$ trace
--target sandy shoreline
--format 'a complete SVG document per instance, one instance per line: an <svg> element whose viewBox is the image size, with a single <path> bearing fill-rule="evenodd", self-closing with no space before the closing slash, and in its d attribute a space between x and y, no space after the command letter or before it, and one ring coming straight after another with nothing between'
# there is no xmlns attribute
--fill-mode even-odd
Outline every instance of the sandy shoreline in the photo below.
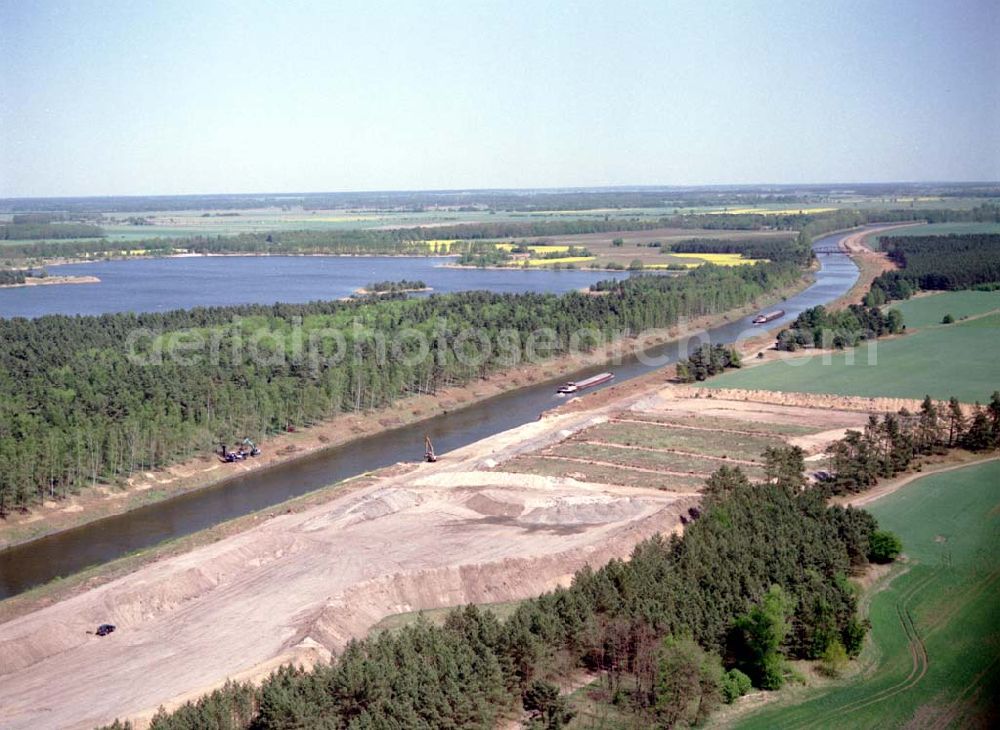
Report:
<svg viewBox="0 0 1000 730"><path fill-rule="evenodd" d="M378 291L370 291L363 287L353 290L352 295L364 297L378 298L398 294L423 293L435 291L432 287L398 289Z"/></svg>
<svg viewBox="0 0 1000 730"><path fill-rule="evenodd" d="M18 288L48 285L70 285L100 283L101 281L98 277L89 275L85 276L48 276L43 278L35 277L27 277L24 283L0 285L0 289Z"/></svg>
<svg viewBox="0 0 1000 730"><path fill-rule="evenodd" d="M405 253L354 254L336 253L308 253L282 252L276 253L258 252L207 253L187 252L168 254L108 255L103 254L85 258L60 258L40 259L38 265L53 267L67 265L100 263L111 261L126 261L160 259L179 259L229 257L245 257L262 258L273 257L358 258L423 258L446 259L457 258L459 254L443 254L433 253L423 254L411 252Z"/></svg>

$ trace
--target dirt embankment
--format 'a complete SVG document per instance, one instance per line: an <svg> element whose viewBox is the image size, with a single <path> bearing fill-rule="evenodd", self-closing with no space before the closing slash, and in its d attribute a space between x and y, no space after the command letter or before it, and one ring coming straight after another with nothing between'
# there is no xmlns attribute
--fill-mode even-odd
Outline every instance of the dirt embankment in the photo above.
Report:
<svg viewBox="0 0 1000 730"><path fill-rule="evenodd" d="M830 305L830 309L842 309L851 304L861 304L875 278L887 271L899 268L885 253L871 250L866 241L870 236L896 229L920 225L920 223L907 223L890 225L858 231L844 238L841 243L844 250L846 250L860 270L859 278L848 294Z"/></svg>
<svg viewBox="0 0 1000 730"><path fill-rule="evenodd" d="M895 398L881 398L756 390L744 389L692 387L678 392L683 397L744 401L805 408L859 411L870 413L895 413L905 408L912 412L919 411L922 400ZM941 408L948 406L946 402L938 401L937 406Z"/></svg>
<svg viewBox="0 0 1000 730"><path fill-rule="evenodd" d="M0 626L0 726L12 728L48 726L87 727L121 716L147 718L161 703L169 707L222 683L228 677L257 678L284 661L312 662L327 657L389 614L467 603L510 601L532 596L565 582L579 568L627 556L639 539L680 528L679 516L698 501L697 495L480 470L484 462L501 465L522 452L539 449L607 417L606 411L547 417L450 453L443 461L379 479L301 512L281 515L221 541L144 566L135 572ZM113 635L100 639L87 632L105 621L119 626Z"/></svg>

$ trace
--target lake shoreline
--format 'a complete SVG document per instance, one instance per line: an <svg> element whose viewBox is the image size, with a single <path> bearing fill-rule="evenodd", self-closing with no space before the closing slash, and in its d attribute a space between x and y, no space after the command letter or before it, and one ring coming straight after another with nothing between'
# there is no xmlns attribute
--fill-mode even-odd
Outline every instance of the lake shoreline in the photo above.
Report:
<svg viewBox="0 0 1000 730"><path fill-rule="evenodd" d="M364 287L356 289L352 293L352 298L362 297L375 299L390 296L397 294L425 293L434 291L433 287L426 286L421 288L412 288L381 290L369 290Z"/></svg>
<svg viewBox="0 0 1000 730"><path fill-rule="evenodd" d="M51 285L71 285L101 283L101 279L95 276L86 276L68 275L66 276L27 277L23 283L9 284L0 285L0 289L7 289Z"/></svg>
<svg viewBox="0 0 1000 730"><path fill-rule="evenodd" d="M270 252L179 252L168 254L98 255L91 257L74 257L66 258L60 257L39 259L33 266L54 267L68 265L101 263L115 261L135 261L177 259L237 257L256 258L285 257L308 258L399 258L443 259L457 258L460 254L420 253L413 252L399 253L342 253Z"/></svg>

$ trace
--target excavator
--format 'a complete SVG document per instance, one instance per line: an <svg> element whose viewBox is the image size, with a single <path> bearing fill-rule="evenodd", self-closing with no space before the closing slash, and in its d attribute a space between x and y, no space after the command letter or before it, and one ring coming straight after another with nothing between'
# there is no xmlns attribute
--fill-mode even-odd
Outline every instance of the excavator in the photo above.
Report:
<svg viewBox="0 0 1000 730"><path fill-rule="evenodd" d="M243 460L248 457L255 457L261 454L260 448L249 438L245 437L238 451L229 451L225 443L221 443L220 447L222 459L226 462L234 462Z"/></svg>
<svg viewBox="0 0 1000 730"><path fill-rule="evenodd" d="M433 445L429 435L425 435L425 462L433 463L437 461L437 457L434 451Z"/></svg>
<svg viewBox="0 0 1000 730"><path fill-rule="evenodd" d="M250 438L246 437L243 440L240 451L252 457L258 456L262 453L260 449Z"/></svg>

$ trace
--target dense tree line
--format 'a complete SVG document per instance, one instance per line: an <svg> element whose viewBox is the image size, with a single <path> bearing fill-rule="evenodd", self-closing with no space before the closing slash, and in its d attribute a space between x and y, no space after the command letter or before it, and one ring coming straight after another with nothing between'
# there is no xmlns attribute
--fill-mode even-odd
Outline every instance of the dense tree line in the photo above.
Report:
<svg viewBox="0 0 1000 730"><path fill-rule="evenodd" d="M820 305L801 312L789 327L779 332L775 348L784 351L794 351L807 346L841 349L856 346L859 342L901 332L904 328L902 313L894 309L884 312L875 306L852 305L842 310L830 310Z"/></svg>
<svg viewBox="0 0 1000 730"><path fill-rule="evenodd" d="M67 220L67 214L60 212L38 212L34 213L19 213L11 215L11 223L18 224L31 224L35 225L42 224L48 224Z"/></svg>
<svg viewBox="0 0 1000 730"><path fill-rule="evenodd" d="M895 476L908 468L918 456L941 453L950 448L963 448L976 452L1000 448L1000 392L994 392L987 406L976 404L968 415L957 399L952 398L944 410L927 396L916 414L903 409L897 414L886 414L880 419L872 414L863 431L849 430L843 439L833 443L828 450L831 462L831 475L821 483L828 493L837 494L861 492L876 484L879 479Z"/></svg>
<svg viewBox="0 0 1000 730"><path fill-rule="evenodd" d="M602 285L602 297L575 292L563 295L472 292L407 299L242 306L157 313L0 320L0 511L25 507L37 499L59 497L83 484L118 481L139 469L155 468L207 451L221 441L254 437L350 412L389 406L401 397L466 382L512 366L529 355L539 359L597 346L600 342L743 306L799 277L795 267L776 263L733 268L705 266L684 277L646 276Z"/></svg>
<svg viewBox="0 0 1000 730"><path fill-rule="evenodd" d="M883 273L873 282L867 302L877 306L893 300L907 299L917 290L949 290L973 288L1000 282L1000 234L962 234L942 236L904 236L882 238L882 247L900 269Z"/></svg>
<svg viewBox="0 0 1000 730"><path fill-rule="evenodd" d="M99 226L81 223L8 223L0 225L0 240L29 240L62 239L97 238L105 236L104 232Z"/></svg>
<svg viewBox="0 0 1000 730"><path fill-rule="evenodd" d="M125 242L108 239L81 241L53 241L4 245L3 253L12 258L46 259L128 255L129 251L144 251L148 255L169 255L179 250L205 254L216 253L235 253L281 255L320 253L336 255L379 254L388 255L427 255L434 252L419 238L406 239L394 232L358 229L339 231L321 231L315 230L245 233L229 236L218 235L214 236L201 235L179 238L150 238Z"/></svg>
<svg viewBox="0 0 1000 730"><path fill-rule="evenodd" d="M694 253L738 253L750 258L774 261L790 261L803 266L808 265L813 257L811 241L808 237L792 238L724 240L693 238L671 243L663 248L663 252Z"/></svg>
<svg viewBox="0 0 1000 730"><path fill-rule="evenodd" d="M21 270L8 270L0 269L0 286L6 286L24 284L26 279L25 271Z"/></svg>
<svg viewBox="0 0 1000 730"><path fill-rule="evenodd" d="M499 718L523 706L547 727L559 727L569 714L550 680L580 668L601 672L610 695L641 724L673 727L705 718L717 704L746 692L751 682L766 689L780 686L786 677L785 657L819 658L834 646L853 656L859 651L867 628L857 615L857 597L845 578L867 562L878 523L864 511L827 506L817 490L802 491L777 482L752 486L738 469L723 468L709 479L704 503L681 537L655 537L637 545L629 561L616 560L597 570L586 568L576 574L570 586L522 603L507 621L499 621L492 612L471 606L452 611L441 628L421 620L414 626L351 642L333 662L305 671L285 666L258 686L233 683L170 714L161 711L152 721L152 730L183 728L439 728L494 727Z"/></svg>

